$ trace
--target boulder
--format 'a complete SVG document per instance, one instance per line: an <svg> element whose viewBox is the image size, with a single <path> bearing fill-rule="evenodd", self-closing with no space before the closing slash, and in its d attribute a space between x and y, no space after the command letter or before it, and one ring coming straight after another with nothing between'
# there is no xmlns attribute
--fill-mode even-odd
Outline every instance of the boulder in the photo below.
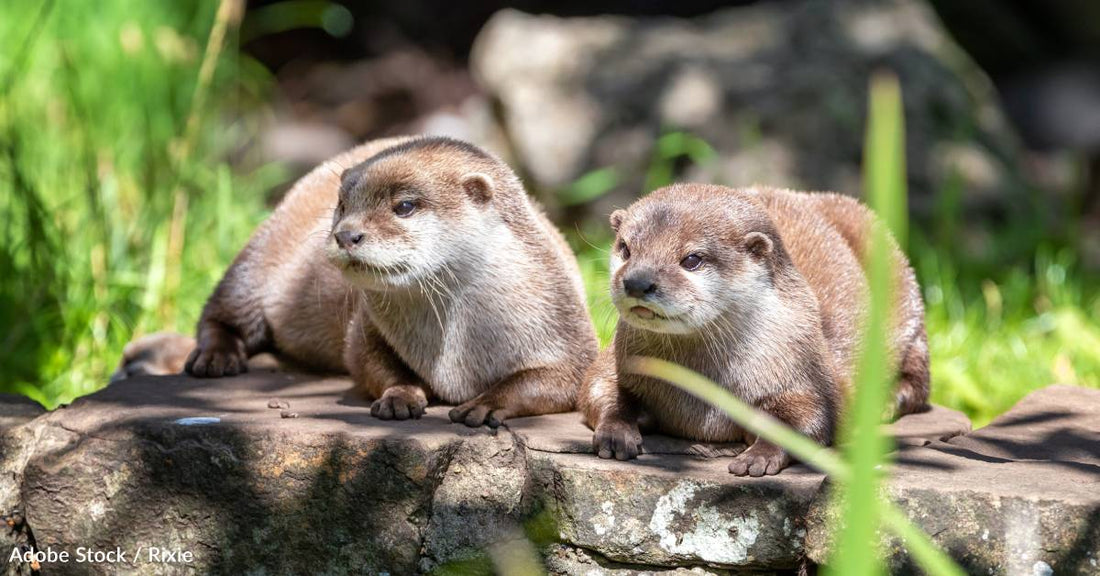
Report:
<svg viewBox="0 0 1100 576"><path fill-rule="evenodd" d="M645 453L635 462L602 461L590 453L591 434L575 413L516 419L497 431L449 423L446 407L434 406L419 421L385 422L370 417L366 403L349 394L349 380L257 368L239 377L216 380L145 376L123 380L70 406L19 424L19 442L2 454L15 500L40 551L123 550L126 562L45 563L47 574L209 573L330 574L481 573L540 550L550 574L690 574L791 573L807 559L823 562L828 552L824 476L800 464L768 479L734 478L725 471L729 449L657 436L646 437ZM941 408L903 418L889 427L903 440L889 493L937 540L974 570L1043 563L1059 573L1085 574L1097 556L1097 467L1078 450L1061 451L1054 417L1009 413L1002 418L1050 427L1032 441L1048 443L1045 460L977 450L970 442L1031 441L995 424L971 434L963 416ZM1100 427L1088 410L1100 392L1054 387L1021 403L1045 414L1069 413L1062 424L1089 439ZM900 550L894 558L900 567L907 561ZM10 574L28 568L8 565Z"/></svg>
<svg viewBox="0 0 1100 576"><path fill-rule="evenodd" d="M718 158L679 177L735 185L763 184L815 190L830 189L858 195L868 83L873 71L890 68L899 75L904 92L911 196L918 213L929 213L940 190L958 191L967 206L1000 206L1023 195L1016 139L1004 120L987 79L952 42L929 7L919 0L793 0L730 8L692 19L616 17L562 18L508 10L497 13L481 31L471 55L471 68L483 91L497 104L501 123L513 148L511 156L537 190L559 190L590 170L612 166L619 171L618 185L603 207L626 203L642 192L643 179L655 155L654 143L662 132L683 131L701 137L716 149Z"/></svg>

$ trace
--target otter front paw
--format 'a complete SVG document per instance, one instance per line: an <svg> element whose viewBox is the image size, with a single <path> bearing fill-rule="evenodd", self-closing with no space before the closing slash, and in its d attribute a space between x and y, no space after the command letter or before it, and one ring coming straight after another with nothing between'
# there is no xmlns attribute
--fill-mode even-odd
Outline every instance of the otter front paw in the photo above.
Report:
<svg viewBox="0 0 1100 576"><path fill-rule="evenodd" d="M385 390L382 397L372 403L370 411L371 415L382 420L405 420L410 418L417 419L424 415L428 402L423 390L415 386L394 386Z"/></svg>
<svg viewBox="0 0 1100 576"><path fill-rule="evenodd" d="M746 476L759 477L765 475L774 475L791 464L791 458L783 449L766 442L758 441L738 456L729 464L729 472L737 476Z"/></svg>
<svg viewBox="0 0 1100 576"><path fill-rule="evenodd" d="M637 423L631 423L619 420L611 421L605 420L596 427L593 439L593 449L598 457L606 459L615 458L619 460L627 460L636 458L641 452L642 444L642 437Z"/></svg>
<svg viewBox="0 0 1100 576"><path fill-rule="evenodd" d="M233 376L248 371L247 356L244 349L244 343L237 339L218 341L207 345L200 344L192 351L185 364L185 369L188 374L200 378L216 378L224 376Z"/></svg>
<svg viewBox="0 0 1100 576"><path fill-rule="evenodd" d="M498 427L508 418L512 416L512 412L508 409L500 406L494 399L486 394L483 394L454 408L449 413L449 417L452 422L465 424L471 427L477 427L484 424L494 428Z"/></svg>

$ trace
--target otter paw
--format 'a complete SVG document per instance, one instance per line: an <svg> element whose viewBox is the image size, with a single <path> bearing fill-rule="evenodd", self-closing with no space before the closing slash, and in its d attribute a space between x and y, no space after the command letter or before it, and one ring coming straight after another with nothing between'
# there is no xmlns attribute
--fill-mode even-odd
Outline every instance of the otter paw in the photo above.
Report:
<svg viewBox="0 0 1100 576"><path fill-rule="evenodd" d="M628 460L636 458L641 452L642 446L642 437L637 424L620 421L600 422L596 428L593 438L593 449L597 456L606 459L615 458L619 460Z"/></svg>
<svg viewBox="0 0 1100 576"><path fill-rule="evenodd" d="M764 475L774 475L789 465L791 460L789 455L779 447L758 441L733 459L729 466L729 472L737 476L745 476L760 477Z"/></svg>
<svg viewBox="0 0 1100 576"><path fill-rule="evenodd" d="M449 413L449 417L452 422L465 424L470 427L477 427L484 424L494 428L498 427L513 414L509 409L500 407L494 402L483 395L462 404L452 409Z"/></svg>
<svg viewBox="0 0 1100 576"><path fill-rule="evenodd" d="M371 415L382 420L394 420L419 419L424 415L428 403L424 393L420 388L393 387L386 389L381 398L372 403L370 410Z"/></svg>
<svg viewBox="0 0 1100 576"><path fill-rule="evenodd" d="M185 365L186 372L194 377L203 378L216 378L226 376L235 376L248 370L247 357L244 351L243 343L228 343L215 345L197 346L191 353Z"/></svg>

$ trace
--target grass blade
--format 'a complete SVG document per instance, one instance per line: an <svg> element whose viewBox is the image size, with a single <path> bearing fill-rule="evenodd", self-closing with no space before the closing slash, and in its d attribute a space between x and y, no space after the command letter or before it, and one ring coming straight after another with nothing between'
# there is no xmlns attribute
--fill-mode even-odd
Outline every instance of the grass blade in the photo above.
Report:
<svg viewBox="0 0 1100 576"><path fill-rule="evenodd" d="M830 573L847 576L873 576L884 571L880 554L866 554L867 547L875 545L881 520L878 499L862 496L879 492L880 480L875 470L885 459L889 446L879 429L879 423L892 392L893 377L887 364L887 347L893 273L890 256L891 245L887 229L879 223L872 228L867 266L870 293L870 305L854 387L854 392L841 434L845 457L852 469L852 477L837 494L838 502L843 508L843 521L831 565ZM891 228L904 234L905 208L904 124L900 91L896 77L883 74L872 81L864 166L866 191L872 207Z"/></svg>

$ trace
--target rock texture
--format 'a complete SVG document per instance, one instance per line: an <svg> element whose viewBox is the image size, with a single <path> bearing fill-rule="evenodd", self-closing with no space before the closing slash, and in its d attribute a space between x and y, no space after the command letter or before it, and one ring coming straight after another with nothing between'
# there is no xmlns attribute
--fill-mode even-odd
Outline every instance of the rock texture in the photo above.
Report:
<svg viewBox="0 0 1100 576"><path fill-rule="evenodd" d="M654 158L656 137L664 131L685 131L703 138L718 151L717 161L683 176L733 185L765 184L806 189L831 189L858 194L867 87L872 72L885 67L896 71L904 87L910 182L915 208L929 210L937 190L957 190L967 205L1003 204L1023 192L1014 135L1006 126L988 81L952 42L929 7L915 0L797 0L730 8L696 19L599 17L565 18L508 11L497 13L480 32L471 57L471 68L484 91L499 105L500 121L513 147L513 159L525 171L536 189L555 189L567 185L588 171L613 165L621 176L616 193L607 202L622 204L641 192L642 179Z"/></svg>
<svg viewBox="0 0 1100 576"><path fill-rule="evenodd" d="M1031 394L1011 410L977 432L927 444L924 448L904 448L898 455L889 492L915 522L975 574L1100 574L1100 391L1067 386L1053 386ZM808 556L819 563L827 557L828 535L824 523L827 496L823 492L813 506L807 543ZM895 541L890 544L896 569L908 566L909 558Z"/></svg>
<svg viewBox="0 0 1100 576"><path fill-rule="evenodd" d="M589 454L590 434L574 413L516 420L497 432L450 424L444 407L432 407L422 420L386 423L369 417L365 403L347 395L347 380L258 370L238 378L202 382L183 377L143 377L122 381L71 406L30 420L35 411L0 427L0 437L11 440L2 454L4 512L21 509L37 548L74 551L80 546L129 552L126 563L46 563L44 574L214 573L225 574L327 574L488 573L518 551L540 550L550 574L696 574L789 573L807 559L820 563L828 554L825 478L801 465L765 479L729 477L722 448L654 436L646 439L646 453L634 462L602 461ZM1035 394L990 426L970 435L964 417L943 409L903 419L890 427L903 440L889 492L936 539L975 572L1052 569L1059 574L1094 574L1100 535L1100 468L1097 464L1100 392L1056 386ZM149 547L191 552L191 559L157 563L149 559ZM890 543L899 570L908 562L897 543ZM5 399L0 414L15 411ZM5 565L10 574L28 567Z"/></svg>
<svg viewBox="0 0 1100 576"><path fill-rule="evenodd" d="M45 412L39 404L22 397L0 394L0 552L10 554L12 548L33 545L33 537L23 520L23 509L20 493L23 477L23 470L36 444L33 428L24 425ZM6 562L0 574L11 576L29 573L29 569Z"/></svg>

